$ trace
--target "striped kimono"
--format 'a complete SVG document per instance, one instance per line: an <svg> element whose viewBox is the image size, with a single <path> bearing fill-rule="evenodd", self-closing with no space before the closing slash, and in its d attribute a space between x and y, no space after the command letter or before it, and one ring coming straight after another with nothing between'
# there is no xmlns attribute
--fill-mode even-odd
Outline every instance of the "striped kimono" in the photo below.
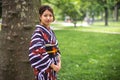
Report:
<svg viewBox="0 0 120 80"><path fill-rule="evenodd" d="M36 25L36 28L31 38L31 40L29 50L29 60L34 71L35 77L36 80L57 80L57 76L55 71L50 67L51 63L57 64L58 62L58 58L57 58L60 53L58 47L58 43L55 36L54 32L50 29L49 30L43 26L39 25ZM54 56L51 57L46 50L46 46L45 45L47 44L54 44L55 46L58 50L54 55Z"/></svg>

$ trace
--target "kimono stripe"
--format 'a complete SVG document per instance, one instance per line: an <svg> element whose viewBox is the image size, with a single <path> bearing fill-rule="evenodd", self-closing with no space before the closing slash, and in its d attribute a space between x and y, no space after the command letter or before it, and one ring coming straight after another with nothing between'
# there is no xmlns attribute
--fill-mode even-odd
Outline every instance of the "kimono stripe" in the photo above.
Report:
<svg viewBox="0 0 120 80"><path fill-rule="evenodd" d="M39 80L55 80L56 78L56 72L51 68L50 67L51 63L57 64L58 60L57 61L57 57L60 53L58 52L57 51L55 56L51 58L47 52L45 48L45 45L48 44L54 44L58 49L58 41L57 41L54 33L51 29L49 30L45 28L46 27L40 25L36 25L36 28L33 34L32 33L29 49L29 60L31 64L31 68L32 66L34 70L38 70L35 72L35 77Z"/></svg>

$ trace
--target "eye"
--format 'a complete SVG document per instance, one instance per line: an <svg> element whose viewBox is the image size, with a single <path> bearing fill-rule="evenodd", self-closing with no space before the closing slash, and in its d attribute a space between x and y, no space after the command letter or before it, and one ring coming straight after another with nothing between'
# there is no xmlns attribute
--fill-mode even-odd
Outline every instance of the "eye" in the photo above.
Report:
<svg viewBox="0 0 120 80"><path fill-rule="evenodd" d="M47 17L47 15L44 15L44 17Z"/></svg>
<svg viewBox="0 0 120 80"><path fill-rule="evenodd" d="M53 17L53 15L48 15L51 17Z"/></svg>

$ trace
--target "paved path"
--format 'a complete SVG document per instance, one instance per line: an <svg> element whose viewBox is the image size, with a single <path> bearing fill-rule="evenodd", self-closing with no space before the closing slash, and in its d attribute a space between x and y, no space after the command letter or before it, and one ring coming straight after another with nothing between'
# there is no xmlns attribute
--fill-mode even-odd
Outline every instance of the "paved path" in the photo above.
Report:
<svg viewBox="0 0 120 80"><path fill-rule="evenodd" d="M97 31L90 30L86 31L88 30L80 30L78 31L89 32L97 32L102 33L115 34L120 34L120 32L116 32L104 31L99 31L95 30ZM72 23L59 22L55 22L54 24L59 24L67 27L68 26L74 26L74 24ZM86 23L81 23L83 24L77 23L77 26L89 27L90 26ZM54 27L53 30L62 30L64 28L62 27ZM77 30L77 29L76 28L76 30Z"/></svg>

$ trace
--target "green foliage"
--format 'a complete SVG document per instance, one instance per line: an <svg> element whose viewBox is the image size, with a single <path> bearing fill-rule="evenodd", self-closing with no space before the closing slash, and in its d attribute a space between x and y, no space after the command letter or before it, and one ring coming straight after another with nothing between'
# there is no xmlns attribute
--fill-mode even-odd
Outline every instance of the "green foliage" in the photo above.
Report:
<svg viewBox="0 0 120 80"><path fill-rule="evenodd" d="M59 30L55 31L57 37L59 41L59 45L61 50L62 60L62 68L59 74L58 78L60 78L57 80L120 80L120 62L119 64L120 58L119 59L120 53L120 48L119 50L120 44L120 35L118 34L110 34L100 33L86 32L82 32L78 30L74 29L70 29L66 30Z"/></svg>
<svg viewBox="0 0 120 80"><path fill-rule="evenodd" d="M101 19L104 20L104 25L108 26L108 18L114 17L112 19L116 20L117 22L118 20L118 9L117 7L119 7L120 0L45 0L42 2L46 3L54 5L54 6L56 10L54 10L58 13L57 16L58 14L57 18L58 18L62 17L62 21L65 17L66 16L70 16L70 17L73 21L74 25L76 25L77 21L83 21L85 18L86 16L89 20L89 18L95 20L96 17L100 17L101 15ZM116 10L115 11L115 7L116 5Z"/></svg>
<svg viewBox="0 0 120 80"><path fill-rule="evenodd" d="M82 17L83 19L83 14L84 13L80 12L80 1L79 0L73 1L75 0L46 0L43 2L46 2L53 5L59 9L56 10L60 9L61 11L60 16L61 14L64 18L66 14L68 16L69 16L75 21L79 19L79 21ZM79 17L78 18L78 16L79 16Z"/></svg>

